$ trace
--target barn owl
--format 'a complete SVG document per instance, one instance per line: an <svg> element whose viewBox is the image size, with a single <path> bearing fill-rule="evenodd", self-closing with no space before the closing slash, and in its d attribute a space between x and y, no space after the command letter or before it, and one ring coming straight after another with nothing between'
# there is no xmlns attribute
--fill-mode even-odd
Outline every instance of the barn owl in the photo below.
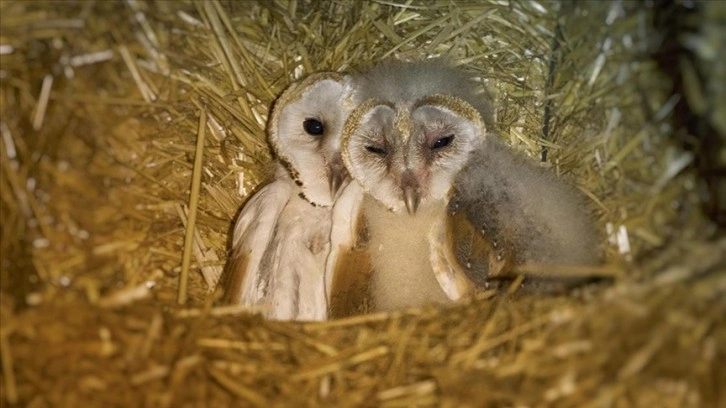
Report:
<svg viewBox="0 0 726 408"><path fill-rule="evenodd" d="M436 94L404 104L369 99L354 110L344 130L343 157L350 174L360 187L363 196L358 205L359 214L350 218L356 223L355 230L364 231L365 245L357 251L367 255L366 262L347 262L340 266L371 268L370 287L372 302L376 310L392 310L429 303L445 303L467 295L474 288L455 260L455 247L445 245L447 227L449 195L456 176L467 163L470 155L483 141L483 125L478 112L460 99L446 95ZM352 271L342 272L338 266L333 273L348 276ZM334 293L340 284L333 282Z"/></svg>
<svg viewBox="0 0 726 408"><path fill-rule="evenodd" d="M225 287L225 302L260 307L265 317L284 320L322 320L326 318L327 310L324 276L325 262L330 249L331 207L341 189L349 179L341 158L341 133L345 118L352 107L349 98L351 86L348 78L336 73L318 73L310 76L285 90L274 105L268 124L269 143L278 161L273 182L264 186L245 203L234 226L230 259L227 265Z"/></svg>
<svg viewBox="0 0 726 408"><path fill-rule="evenodd" d="M355 198L342 200L333 211L338 226L349 224L350 228L337 236L327 265L332 314L350 314L355 305L335 301L337 292L352 293L368 288L376 310L389 310L431 303L443 303L466 296L478 285L486 284L489 278L517 263L592 263L594 259L594 235L590 220L574 190L544 170L513 153L486 130L494 117L486 95L476 93L477 86L463 72L436 61L418 63L385 63L356 79L356 101L360 104L350 115L343 132L343 158L350 174L355 180L342 195ZM369 277L370 284L360 284ZM341 313L335 309L349 309Z"/></svg>

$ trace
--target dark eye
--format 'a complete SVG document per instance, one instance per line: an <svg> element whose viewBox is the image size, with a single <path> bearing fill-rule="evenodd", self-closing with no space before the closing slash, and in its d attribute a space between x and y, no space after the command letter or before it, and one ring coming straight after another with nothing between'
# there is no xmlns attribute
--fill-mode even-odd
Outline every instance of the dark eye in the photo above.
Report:
<svg viewBox="0 0 726 408"><path fill-rule="evenodd" d="M325 129L323 123L316 119L310 118L304 119L303 125L305 132L311 135L318 136L323 134Z"/></svg>
<svg viewBox="0 0 726 408"><path fill-rule="evenodd" d="M437 139L432 146L432 150L439 149L449 145L454 138L454 135L449 135L449 136Z"/></svg>
<svg viewBox="0 0 726 408"><path fill-rule="evenodd" d="M367 151L380 156L385 156L387 152L384 148L378 146L372 145L370 145L365 147Z"/></svg>

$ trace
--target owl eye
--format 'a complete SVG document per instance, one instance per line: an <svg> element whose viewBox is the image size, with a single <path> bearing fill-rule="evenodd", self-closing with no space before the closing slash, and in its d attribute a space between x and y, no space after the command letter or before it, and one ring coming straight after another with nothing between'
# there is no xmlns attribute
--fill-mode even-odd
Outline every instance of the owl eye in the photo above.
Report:
<svg viewBox="0 0 726 408"><path fill-rule="evenodd" d="M303 125L304 131L310 135L318 136L323 134L325 129L323 123L316 119L312 118L308 118L304 120Z"/></svg>
<svg viewBox="0 0 726 408"><path fill-rule="evenodd" d="M381 156L385 156L387 152L386 151L385 149L379 146L371 145L365 147L368 152Z"/></svg>
<svg viewBox="0 0 726 408"><path fill-rule="evenodd" d="M432 150L440 149L450 144L453 139L454 139L454 135L450 135L445 137L437 139L431 147Z"/></svg>

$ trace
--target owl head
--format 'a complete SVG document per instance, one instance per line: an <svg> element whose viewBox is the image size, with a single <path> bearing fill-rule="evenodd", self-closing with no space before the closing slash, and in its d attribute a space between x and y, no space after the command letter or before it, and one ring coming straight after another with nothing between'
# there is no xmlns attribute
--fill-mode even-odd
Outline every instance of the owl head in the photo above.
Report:
<svg viewBox="0 0 726 408"><path fill-rule="evenodd" d="M282 93L273 107L268 126L268 140L275 155L301 190L301 196L315 205L330 206L341 187L346 184L349 177L341 158L341 134L346 117L352 109L350 98L352 86L348 77L332 72L315 73L301 81L293 84Z"/></svg>
<svg viewBox="0 0 726 408"><path fill-rule="evenodd" d="M369 195L394 212L401 212L404 208L413 215L420 207L445 198L451 190L457 173L465 166L471 153L482 143L486 133L479 111L463 100L450 95L438 94L421 98L411 103L401 104L371 99L363 103L351 113L343 131L343 159L351 175Z"/></svg>

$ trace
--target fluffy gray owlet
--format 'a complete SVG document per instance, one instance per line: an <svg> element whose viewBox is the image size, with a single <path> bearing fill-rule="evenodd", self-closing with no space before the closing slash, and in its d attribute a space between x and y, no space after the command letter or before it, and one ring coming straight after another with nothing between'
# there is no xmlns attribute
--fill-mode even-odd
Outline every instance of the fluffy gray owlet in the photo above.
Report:
<svg viewBox="0 0 726 408"><path fill-rule="evenodd" d="M325 320L327 313L324 273L325 263L330 247L331 207L339 190L349 179L340 157L342 128L350 108L350 84L348 78L335 73L319 73L310 76L285 90L274 105L268 124L269 142L278 160L274 180L260 189L244 206L234 226L231 255L226 269L225 302L260 307L265 317L284 320Z"/></svg>
<svg viewBox="0 0 726 408"><path fill-rule="evenodd" d="M526 263L591 264L596 261L596 240L592 223L577 193L549 172L512 152L487 131L485 124L492 122L492 114L485 95L476 95L477 86L462 72L438 61L415 63L385 63L356 79L356 102L365 101L352 112L344 129L343 157L350 173L357 183L351 183L334 210L334 217L349 218L352 228L333 242L332 258L328 263L329 274L333 276L332 293L358 291L367 285L353 282L365 279L367 271L372 271L370 289L375 309L386 310L456 299L470 292L475 284L483 284L512 265ZM359 205L355 199L341 199L356 194L365 196ZM356 307L342 302L342 309Z"/></svg>

